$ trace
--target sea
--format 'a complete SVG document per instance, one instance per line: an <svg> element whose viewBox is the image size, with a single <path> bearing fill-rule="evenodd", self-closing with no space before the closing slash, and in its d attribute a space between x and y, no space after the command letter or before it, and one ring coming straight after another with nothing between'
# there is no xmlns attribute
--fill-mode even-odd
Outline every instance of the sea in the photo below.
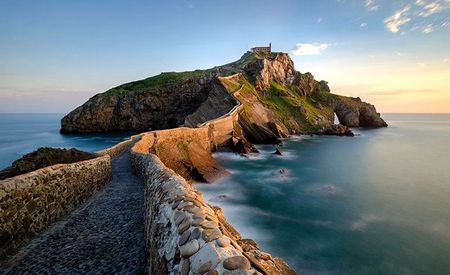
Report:
<svg viewBox="0 0 450 275"><path fill-rule="evenodd" d="M288 264L302 274L450 274L450 115L420 114L384 114L384 118L390 126L382 129L357 129L355 137L309 136L295 137L285 140L280 148L282 156L274 155L275 146L258 146L259 154L248 157L227 153L215 154L216 159L231 172L230 176L210 185L196 184L208 201L223 208L227 218L241 233L244 238L251 238L258 242L262 249L286 260Z"/></svg>
<svg viewBox="0 0 450 275"><path fill-rule="evenodd" d="M262 250L283 258L300 274L450 274L450 114L382 114L390 127L379 129L355 129L356 137L313 136L298 136L284 140L280 149L282 156L274 155L275 147L270 145L257 146L260 153L245 157L230 153L216 153L215 157L231 174L212 184L195 184L210 203L222 207L229 222L235 226L245 238L251 238L258 242ZM129 137L130 133L82 135L60 135L59 130L62 114L0 114L0 169L10 165L13 160L42 146L69 148L74 147L87 151L94 151L108 147Z"/></svg>
<svg viewBox="0 0 450 275"><path fill-rule="evenodd" d="M35 150L40 147L71 148L76 148L83 151L92 152L109 147L130 137L133 133L129 133L87 134L59 134L60 122L64 114L22 114L0 113L0 169L10 166L13 161Z"/></svg>

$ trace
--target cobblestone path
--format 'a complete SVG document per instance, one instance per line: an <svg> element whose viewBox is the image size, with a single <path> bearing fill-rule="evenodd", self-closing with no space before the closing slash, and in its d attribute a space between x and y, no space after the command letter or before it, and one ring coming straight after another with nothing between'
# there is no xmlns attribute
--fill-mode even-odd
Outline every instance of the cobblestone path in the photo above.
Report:
<svg viewBox="0 0 450 275"><path fill-rule="evenodd" d="M138 274L143 272L145 255L144 245L143 200L144 193L143 186L138 177L132 174L129 152L127 151L114 159L112 164L113 180L86 202L62 220L51 226L48 230L25 246L6 264L0 267L0 274Z"/></svg>

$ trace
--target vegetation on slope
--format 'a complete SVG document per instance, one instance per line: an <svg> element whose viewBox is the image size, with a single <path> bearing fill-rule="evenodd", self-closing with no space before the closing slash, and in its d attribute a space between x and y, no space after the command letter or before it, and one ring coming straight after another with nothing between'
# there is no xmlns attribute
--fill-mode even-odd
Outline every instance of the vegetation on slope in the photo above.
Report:
<svg viewBox="0 0 450 275"><path fill-rule="evenodd" d="M132 82L121 85L111 89L102 94L108 96L119 95L131 92L137 92L144 91L152 87L170 84L171 83L176 83L184 79L203 75L207 72L204 70L194 70L196 71L174 72L164 72L158 75L150 77L145 79Z"/></svg>
<svg viewBox="0 0 450 275"><path fill-rule="evenodd" d="M317 97L303 96L298 94L292 90L271 80L269 89L262 92L258 92L249 80L242 76L235 79L224 79L222 82L228 91L231 92L242 86L240 93L240 98L244 98L243 103L244 114L250 121L254 121L254 104L250 101L245 100L245 98L255 97L260 102L267 108L271 110L282 123L291 131L314 132L322 128L326 123L326 118L333 117L333 110L327 106L323 106L320 102L324 102L322 97L335 96L327 92L319 91Z"/></svg>

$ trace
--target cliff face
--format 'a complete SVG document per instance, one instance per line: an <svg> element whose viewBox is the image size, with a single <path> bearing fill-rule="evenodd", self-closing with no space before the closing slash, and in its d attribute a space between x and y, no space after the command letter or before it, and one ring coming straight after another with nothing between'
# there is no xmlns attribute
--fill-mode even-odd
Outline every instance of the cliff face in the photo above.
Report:
<svg viewBox="0 0 450 275"><path fill-rule="evenodd" d="M312 74L295 71L293 62L286 53L271 53L263 56L248 52L235 62L207 70L176 73L165 73L139 81L122 85L95 96L63 118L61 125L61 132L91 132L132 130L139 131L173 128L183 125L192 127L225 114L237 104L235 97L244 104L244 111L240 114L239 123L246 138L253 143L273 143L279 138L294 133L315 133L330 127L334 122L334 111L343 125L351 127L382 127L387 126L373 106L356 98L345 97L332 94L326 82L315 80Z"/></svg>
<svg viewBox="0 0 450 275"><path fill-rule="evenodd" d="M160 129L177 127L183 123L186 116L193 113L208 96L211 86L210 79L202 75L198 76L194 74L188 77L179 76L168 74L162 74L154 78L164 84L160 85L157 81L148 81L147 86L138 82L126 84L90 98L87 102L70 113L61 120L61 132L93 132L116 131L146 131L150 129Z"/></svg>

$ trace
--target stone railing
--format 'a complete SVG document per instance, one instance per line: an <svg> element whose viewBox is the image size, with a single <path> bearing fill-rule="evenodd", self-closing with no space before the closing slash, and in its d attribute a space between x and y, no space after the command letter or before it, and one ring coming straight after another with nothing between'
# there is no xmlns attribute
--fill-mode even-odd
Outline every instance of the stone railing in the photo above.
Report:
<svg viewBox="0 0 450 275"><path fill-rule="evenodd" d="M184 178L165 166L156 155L139 153L133 150L132 155L133 165L145 184L145 220L146 244L149 255L148 262L149 274L206 274L225 274L234 270L241 273L229 273L233 274L253 274L257 271L252 267L248 259L243 255L242 248L231 238L223 234L218 218L212 208L203 200L202 195L191 187Z"/></svg>
<svg viewBox="0 0 450 275"><path fill-rule="evenodd" d="M59 164L47 167L28 173L5 179L0 182L0 257L5 255L15 250L29 238L44 230L52 223L70 212L99 189L111 179L111 159L109 154L92 159L69 164Z"/></svg>
<svg viewBox="0 0 450 275"><path fill-rule="evenodd" d="M111 159L128 149L141 138L141 134L132 136L126 140L108 148L95 152L99 156L93 159L69 164L59 164L47 167L28 173L5 179L0 181L0 256L5 255L21 246L26 240L44 230L51 224L69 213L111 180Z"/></svg>
<svg viewBox="0 0 450 275"><path fill-rule="evenodd" d="M138 134L132 136L128 139L110 147L95 152L99 155L109 155L112 159L120 154L125 150L131 148L131 147L135 142L141 138L142 134Z"/></svg>

